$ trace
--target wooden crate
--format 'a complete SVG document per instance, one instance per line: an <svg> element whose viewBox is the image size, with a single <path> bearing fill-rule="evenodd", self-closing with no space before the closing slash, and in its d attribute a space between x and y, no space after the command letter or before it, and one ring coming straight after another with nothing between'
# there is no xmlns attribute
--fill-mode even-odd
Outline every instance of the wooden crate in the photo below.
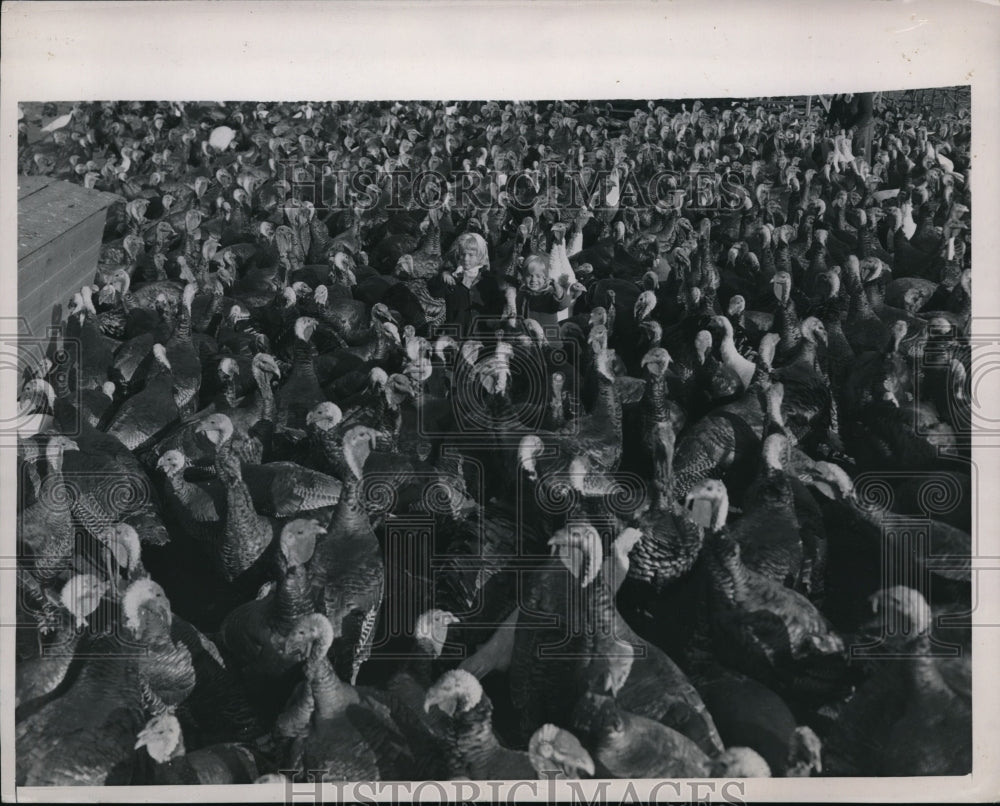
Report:
<svg viewBox="0 0 1000 806"><path fill-rule="evenodd" d="M18 176L18 290L19 334L27 347L33 339L46 339L53 320L54 306L60 306L63 320L70 297L86 283L92 282L95 275L108 206L119 200L117 195L88 189L71 183L42 176Z"/></svg>

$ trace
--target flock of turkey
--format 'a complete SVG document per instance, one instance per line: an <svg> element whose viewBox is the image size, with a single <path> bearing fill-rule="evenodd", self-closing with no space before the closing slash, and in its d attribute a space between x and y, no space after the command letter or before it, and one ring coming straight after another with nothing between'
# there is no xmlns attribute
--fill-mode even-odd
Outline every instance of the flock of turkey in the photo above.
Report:
<svg viewBox="0 0 1000 806"><path fill-rule="evenodd" d="M18 785L227 784L326 776L330 780L725 777L964 774L971 769L970 611L969 324L969 115L877 106L871 163L856 157L841 123L763 99L723 104L664 102L625 112L601 103L78 103L28 142L28 124L56 110L22 109L19 169L115 193L94 282L70 293L53 315L64 329L20 388L16 773ZM635 197L662 170L672 200ZM325 206L341 176L353 181L345 205ZM405 180L424 170L437 179L418 190ZM316 181L308 195L294 178L307 169Z"/></svg>

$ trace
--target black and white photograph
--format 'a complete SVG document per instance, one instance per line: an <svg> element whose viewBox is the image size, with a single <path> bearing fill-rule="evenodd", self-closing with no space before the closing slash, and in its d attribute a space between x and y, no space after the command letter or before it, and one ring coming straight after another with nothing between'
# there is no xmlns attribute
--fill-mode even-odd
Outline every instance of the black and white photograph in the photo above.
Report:
<svg viewBox="0 0 1000 806"><path fill-rule="evenodd" d="M977 369L985 341L972 313L995 268L973 235L972 171L979 135L972 80L915 85L873 72L808 92L723 92L589 93L468 95L385 93L218 95L189 85L143 96L7 95L5 193L17 246L3 367L12 402L0 438L10 468L3 685L5 778L21 792L129 792L198 802L200 785L231 786L234 799L322 802L323 785L354 785L361 800L532 800L622 800L620 784L645 781L641 802L752 801L755 785L772 778L880 780L970 782L978 762L972 725L996 727L994 703L973 679L988 574L979 514L994 488L977 439L993 387Z"/></svg>

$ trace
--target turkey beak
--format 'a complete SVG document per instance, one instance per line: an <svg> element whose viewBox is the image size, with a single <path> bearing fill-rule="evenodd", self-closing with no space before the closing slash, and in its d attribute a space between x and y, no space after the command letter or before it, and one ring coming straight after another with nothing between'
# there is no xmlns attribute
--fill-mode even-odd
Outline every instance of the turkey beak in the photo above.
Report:
<svg viewBox="0 0 1000 806"><path fill-rule="evenodd" d="M214 445L218 445L220 436L220 432L216 429L206 423L202 423L197 426L195 430L195 434L202 434Z"/></svg>
<svg viewBox="0 0 1000 806"><path fill-rule="evenodd" d="M658 363L659 358L651 352L643 356L641 363L641 367L645 369ZM665 366L669 366L672 362L668 359Z"/></svg>
<svg viewBox="0 0 1000 806"><path fill-rule="evenodd" d="M714 504L711 499L702 497L694 493L688 493L685 499L685 507L689 512L693 521L704 529L710 529L715 520Z"/></svg>
<svg viewBox="0 0 1000 806"><path fill-rule="evenodd" d="M531 480L537 480L537 472L534 453L529 445L522 445L519 449L518 461L520 469L523 469Z"/></svg>
<svg viewBox="0 0 1000 806"><path fill-rule="evenodd" d="M782 279L778 278L774 278L771 282L773 287L773 292L778 301L784 303L786 295L786 285Z"/></svg>
<svg viewBox="0 0 1000 806"><path fill-rule="evenodd" d="M581 748L579 752L566 752L560 749L556 749L556 760L564 770L569 778L580 778L579 772L584 772L592 778L595 774L595 766L590 754Z"/></svg>
<svg viewBox="0 0 1000 806"><path fill-rule="evenodd" d="M457 704L456 698L450 697L446 694L432 689L427 695L424 702L424 712L430 712L431 707L435 705L450 717L454 716Z"/></svg>
<svg viewBox="0 0 1000 806"><path fill-rule="evenodd" d="M305 645L294 637L290 635L285 641L282 647L283 654L295 660L303 660L308 654Z"/></svg>
<svg viewBox="0 0 1000 806"><path fill-rule="evenodd" d="M103 286L100 291L98 296L98 300L101 305L111 305L114 301L116 290L115 286L109 283Z"/></svg>
<svg viewBox="0 0 1000 806"><path fill-rule="evenodd" d="M637 301L634 312L635 319L642 322L651 313L655 306L656 302L655 297L651 294L642 294Z"/></svg>

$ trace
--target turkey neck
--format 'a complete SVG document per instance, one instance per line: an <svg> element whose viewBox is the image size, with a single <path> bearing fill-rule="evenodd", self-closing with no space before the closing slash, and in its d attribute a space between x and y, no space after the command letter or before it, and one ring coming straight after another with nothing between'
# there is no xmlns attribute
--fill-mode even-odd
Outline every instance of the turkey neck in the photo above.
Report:
<svg viewBox="0 0 1000 806"><path fill-rule="evenodd" d="M776 270L781 271L785 271L792 275L791 254L788 243L781 242L775 250L774 259Z"/></svg>
<svg viewBox="0 0 1000 806"><path fill-rule="evenodd" d="M242 204L238 204L233 207L229 220L230 227L237 232L244 232L247 227L248 220Z"/></svg>
<svg viewBox="0 0 1000 806"><path fill-rule="evenodd" d="M609 379L602 373L598 371L598 393L593 410L590 415L599 420L607 418L615 433L619 444L621 440L622 416L622 406L613 381Z"/></svg>
<svg viewBox="0 0 1000 806"><path fill-rule="evenodd" d="M960 284L962 269L960 262L957 258L946 261L942 273L941 285L949 289L953 289Z"/></svg>
<svg viewBox="0 0 1000 806"><path fill-rule="evenodd" d="M402 414L400 406L394 406L386 398L384 394L381 394L374 410L376 421L381 428L390 435L394 445L397 442L402 429Z"/></svg>
<svg viewBox="0 0 1000 806"><path fill-rule="evenodd" d="M820 240L815 240L806 253L809 260L808 272L814 283L816 276L827 270L826 252L825 247Z"/></svg>
<svg viewBox="0 0 1000 806"><path fill-rule="evenodd" d="M318 385L312 354L312 347L311 342L296 337L295 345L293 349L293 364L290 377L312 380Z"/></svg>
<svg viewBox="0 0 1000 806"><path fill-rule="evenodd" d="M226 498L227 506L226 521L221 548L221 556L226 575L232 580L250 566L264 547L259 545L261 530L270 533L270 524L255 511L249 490L242 479L240 461L231 444L228 440L217 448L216 461L217 472L226 485Z"/></svg>
<svg viewBox="0 0 1000 806"><path fill-rule="evenodd" d="M884 304L885 289L883 284L879 282L874 282L864 289L864 294L873 310L877 306Z"/></svg>
<svg viewBox="0 0 1000 806"><path fill-rule="evenodd" d="M137 306L134 295L130 291L124 290L121 295L121 306L124 312L128 314L137 309Z"/></svg>
<svg viewBox="0 0 1000 806"><path fill-rule="evenodd" d="M762 244L757 256L760 264L762 276L768 279L772 279L777 270L775 264L773 246L770 242L766 244Z"/></svg>
<svg viewBox="0 0 1000 806"><path fill-rule="evenodd" d="M390 340L380 326L375 326L373 322L373 327L375 327L375 341L374 348L371 355L370 360L378 362L384 362L388 357L390 352L391 346Z"/></svg>
<svg viewBox="0 0 1000 806"><path fill-rule="evenodd" d="M261 418L266 420L273 421L275 410L275 401L274 394L267 375L258 369L254 369L253 373L261 399L262 407L262 411Z"/></svg>
<svg viewBox="0 0 1000 806"><path fill-rule="evenodd" d="M372 533L369 517L361 498L362 479L352 474L350 478L344 482L338 502L334 513L332 526L338 535L344 535L353 536Z"/></svg>
<svg viewBox="0 0 1000 806"><path fill-rule="evenodd" d="M235 380L233 377L227 377L224 383L223 390L223 396L226 404L229 409L235 408L238 402L237 390Z"/></svg>
<svg viewBox="0 0 1000 806"><path fill-rule="evenodd" d="M836 220L838 230L843 234L847 234L846 205L839 207L838 208Z"/></svg>
<svg viewBox="0 0 1000 806"><path fill-rule="evenodd" d="M472 709L456 714L453 721L453 729L449 744L449 756L459 769L463 768L471 772L482 769L488 764L490 756L501 748L492 728L492 706L483 693L483 699Z"/></svg>
<svg viewBox="0 0 1000 806"><path fill-rule="evenodd" d="M190 306L182 303L180 313L175 328L172 341L180 344L191 345L191 322L192 316Z"/></svg>
<svg viewBox="0 0 1000 806"><path fill-rule="evenodd" d="M318 657L311 657L307 664L307 673L315 704L315 715L322 719L330 719L341 713L350 705L358 701L358 695L354 688L340 679L335 673L325 652Z"/></svg>
<svg viewBox="0 0 1000 806"><path fill-rule="evenodd" d="M834 340L832 337L836 336L840 339L844 339L842 316L844 309L844 301L840 298L834 297L826 299L821 305L820 310L820 318L823 322L830 337L829 341L832 346Z"/></svg>
<svg viewBox="0 0 1000 806"><path fill-rule="evenodd" d="M704 241L703 254L701 265L703 280L707 285L713 285L718 278L718 271L712 251L710 239L706 238Z"/></svg>
<svg viewBox="0 0 1000 806"><path fill-rule="evenodd" d="M660 226L656 229L655 233L668 241L673 239L677 226L677 217L665 212L661 214L657 213L655 217Z"/></svg>
<svg viewBox="0 0 1000 806"><path fill-rule="evenodd" d="M404 664L404 672L408 674L426 690L434 683L434 669L433 664L437 657L436 650L427 639L415 638L414 643L415 654Z"/></svg>
<svg viewBox="0 0 1000 806"><path fill-rule="evenodd" d="M196 486L194 482L187 481L184 477L183 468L181 471L170 476L169 480L173 491L179 501L186 506L190 504L194 494Z"/></svg>
<svg viewBox="0 0 1000 806"><path fill-rule="evenodd" d="M851 278L850 301L848 314L849 318L853 318L857 317L867 319L875 317L870 300L865 290L859 275L853 273L849 274Z"/></svg>
<svg viewBox="0 0 1000 806"><path fill-rule="evenodd" d="M201 257L198 240L191 231L186 231L184 237L184 242L183 253L190 265L197 265Z"/></svg>
<svg viewBox="0 0 1000 806"><path fill-rule="evenodd" d="M859 257L863 259L874 256L876 246L876 238L873 219L870 217L868 222L860 229L858 241Z"/></svg>
<svg viewBox="0 0 1000 806"><path fill-rule="evenodd" d="M308 616L314 612L310 582L304 566L294 566L287 569L278 584L275 597L275 619L280 630L286 634L292 630L297 620L303 616Z"/></svg>
<svg viewBox="0 0 1000 806"><path fill-rule="evenodd" d="M817 366L818 356L818 349L816 343L803 337L799 342L797 349L796 363L811 367Z"/></svg>
<svg viewBox="0 0 1000 806"><path fill-rule="evenodd" d="M301 268L304 263L305 251L301 230L302 224L298 222L290 227L291 233L291 248L289 251L290 269L294 270ZM355 238L359 237L359 233L355 232Z"/></svg>
<svg viewBox="0 0 1000 806"><path fill-rule="evenodd" d="M429 221L428 229L424 246L424 251L427 256L432 258L441 256L441 235L439 226Z"/></svg>
<svg viewBox="0 0 1000 806"><path fill-rule="evenodd" d="M928 635L922 635L911 645L915 655L909 662L909 673L916 691L922 694L942 695L950 699L954 699L954 694L943 679L934 658L930 654L930 639Z"/></svg>
<svg viewBox="0 0 1000 806"><path fill-rule="evenodd" d="M210 282L209 265L207 260L203 257L199 262L199 267L197 277L197 281L200 288L204 289L208 288Z"/></svg>
<svg viewBox="0 0 1000 806"><path fill-rule="evenodd" d="M155 628L152 632L145 634L141 640L142 644L157 655L163 655L165 651L168 653L174 649L174 645L170 633L170 625L160 621L155 621Z"/></svg>
<svg viewBox="0 0 1000 806"><path fill-rule="evenodd" d="M57 508L49 512L45 504L41 503L42 513L49 521L51 530L42 550L43 556L51 558L69 558L74 554L75 538L69 511L64 509L62 514ZM63 461L63 448L59 445L47 446L47 454L49 469L43 484L53 490L65 489L62 469ZM62 570L57 567L50 569L43 567L37 569L36 574L41 578L53 576ZM55 528L51 521L57 519L63 528Z"/></svg>
<svg viewBox="0 0 1000 806"><path fill-rule="evenodd" d="M653 482L657 496L656 505L662 509L670 508L674 502L673 460L675 445L675 438L670 440L668 444L663 444L663 456L658 453L654 461L654 471Z"/></svg>
<svg viewBox="0 0 1000 806"><path fill-rule="evenodd" d="M667 409L668 391L668 386L665 375L657 377L651 375L646 382L646 391L643 397L641 405L647 428L651 428L656 423L666 422L669 418Z"/></svg>
<svg viewBox="0 0 1000 806"><path fill-rule="evenodd" d="M798 234L800 242L807 252L812 249L814 243L813 236L813 224L806 220L804 220L799 228Z"/></svg>
<svg viewBox="0 0 1000 806"><path fill-rule="evenodd" d="M714 534L710 539L711 546L710 559L710 565L715 589L730 603L738 602L744 595L749 577L747 570L743 563L738 551L729 552L724 542L732 539L728 535Z"/></svg>
<svg viewBox="0 0 1000 806"><path fill-rule="evenodd" d="M780 349L787 351L793 349L801 340L801 328L794 301L790 297L787 302L777 307L778 324L781 335Z"/></svg>

